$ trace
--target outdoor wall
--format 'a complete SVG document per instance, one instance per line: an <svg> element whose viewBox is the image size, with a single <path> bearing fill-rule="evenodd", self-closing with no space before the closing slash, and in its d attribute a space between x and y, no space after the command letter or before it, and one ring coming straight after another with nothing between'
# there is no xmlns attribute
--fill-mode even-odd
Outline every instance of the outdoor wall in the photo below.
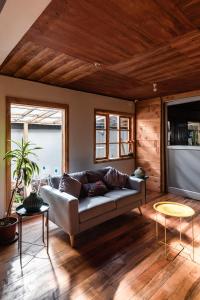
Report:
<svg viewBox="0 0 200 300"><path fill-rule="evenodd" d="M28 140L32 143L42 148L43 149L37 150L37 157L32 157L33 160L36 161L40 169L40 178L45 178L49 175L53 175L51 176L57 175L62 173L62 131L60 126L33 126L29 125L28 136ZM18 124L18 126L12 126L11 133L11 140L20 142L24 132L23 128L23 124ZM15 144L12 144L12 149L17 147Z"/></svg>
<svg viewBox="0 0 200 300"><path fill-rule="evenodd" d="M6 127L5 120L6 112L5 110L6 96L31 99L69 104L69 171L73 172L86 169L92 169L99 168L106 165L111 165L124 172L131 173L134 168L134 159L127 160L115 161L109 163L99 164L94 164L93 159L94 117L94 108L113 110L132 113L134 112L134 107L133 102L92 94L65 89L46 85L24 80L0 76L0 193L0 218L3 213L5 206L5 184L6 180L5 175L5 165L3 159L6 147L5 138L5 133Z"/></svg>

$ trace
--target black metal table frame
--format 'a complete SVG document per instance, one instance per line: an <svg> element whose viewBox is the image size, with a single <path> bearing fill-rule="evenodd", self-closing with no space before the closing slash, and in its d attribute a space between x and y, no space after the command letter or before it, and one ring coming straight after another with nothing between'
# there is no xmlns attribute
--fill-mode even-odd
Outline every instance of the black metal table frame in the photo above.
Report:
<svg viewBox="0 0 200 300"><path fill-rule="evenodd" d="M35 213L31 213L23 215L18 213L17 212L18 220L18 236L19 234L18 243L18 247L20 258L20 264L22 264L22 243L27 243L22 241L22 230L23 218L29 217L37 215L42 215L42 240L44 245L47 249L47 254L49 254L49 213L48 208L46 211ZM45 245L45 231L44 227L46 226L46 231L47 241ZM46 214L46 223L45 220L45 212ZM33 244L34 246L34 243Z"/></svg>

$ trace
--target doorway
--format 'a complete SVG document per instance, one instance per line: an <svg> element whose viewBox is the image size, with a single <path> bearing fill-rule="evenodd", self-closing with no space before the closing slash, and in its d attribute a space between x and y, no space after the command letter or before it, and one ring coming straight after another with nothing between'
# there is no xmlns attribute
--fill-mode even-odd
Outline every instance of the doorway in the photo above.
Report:
<svg viewBox="0 0 200 300"><path fill-rule="evenodd" d="M168 192L198 200L200 200L200 187L199 183L200 173L200 99L196 97L193 99L184 99L181 101L168 103L166 109L166 142L167 182Z"/></svg>
<svg viewBox="0 0 200 300"><path fill-rule="evenodd" d="M24 141L29 141L34 145L41 147L37 152L37 158L30 158L37 163L40 169L40 175L34 177L31 184L36 191L41 185L48 183L49 176L61 175L63 172L68 170L68 106L63 104L52 103L26 99L10 98L7 98L7 151L8 151L17 147L16 142L20 142L23 138ZM12 174L14 166L11 164L7 163L6 171L7 189L7 201L8 201L15 179ZM20 203L24 196L25 189L22 186L17 195L16 194L15 205Z"/></svg>

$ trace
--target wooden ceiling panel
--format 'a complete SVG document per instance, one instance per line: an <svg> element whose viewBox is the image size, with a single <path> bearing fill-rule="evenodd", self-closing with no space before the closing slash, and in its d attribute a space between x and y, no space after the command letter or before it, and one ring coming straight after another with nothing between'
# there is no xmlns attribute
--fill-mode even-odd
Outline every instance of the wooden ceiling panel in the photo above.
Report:
<svg viewBox="0 0 200 300"><path fill-rule="evenodd" d="M49 47L56 50L90 62L111 63L115 63L134 55L145 51L163 43L179 35L187 32L193 29L193 26L177 8L173 5L171 0L167 0L163 1L163 7L158 1L140 0L122 0L118 1L114 0L103 0L99 1L87 0L78 0L72 1L58 0L54 0L39 18L25 38L38 42L45 47Z"/></svg>
<svg viewBox="0 0 200 300"><path fill-rule="evenodd" d="M70 88L101 94L112 96L120 98L133 99L132 94L133 96L134 89L135 89L142 86L143 84L136 80L130 79L122 75L111 72L113 71L105 70L100 70L95 73L79 80L68 85L66 85Z"/></svg>
<svg viewBox="0 0 200 300"><path fill-rule="evenodd" d="M36 21L0 67L0 74L36 81L48 84L127 99L143 99L175 93L175 87L180 92L199 87L200 61L200 1L194 0L95 0L52 0L50 4ZM152 87L153 81L158 83L158 93L154 93Z"/></svg>
<svg viewBox="0 0 200 300"><path fill-rule="evenodd" d="M196 69L200 69L200 55L199 51L200 47L200 31L196 30L175 39L166 46L161 47L157 49L142 55L138 55L129 60L127 60L118 64L108 67L109 69L124 75L135 78L141 81L150 83L162 81L172 78L185 75L192 72Z"/></svg>
<svg viewBox="0 0 200 300"><path fill-rule="evenodd" d="M28 42L21 47L22 48L18 47L18 51L14 53L10 60L5 62L1 70L4 74L11 75L15 77L24 78L31 80L38 80L44 83L59 85L66 85L66 84L79 79L93 73L97 71L97 67L93 64L88 63L72 57L67 55L58 53L51 49L47 48L43 48L33 43Z"/></svg>
<svg viewBox="0 0 200 300"><path fill-rule="evenodd" d="M188 19L189 20L195 25L199 27L200 27L200 14L199 16L200 10L200 1L198 0L175 0L176 5L178 6Z"/></svg>
<svg viewBox="0 0 200 300"><path fill-rule="evenodd" d="M31 42L26 42L28 43L22 43L15 48L15 51L12 52L4 62L1 67L0 71L4 74L14 76L15 73L37 55L42 49L42 47Z"/></svg>

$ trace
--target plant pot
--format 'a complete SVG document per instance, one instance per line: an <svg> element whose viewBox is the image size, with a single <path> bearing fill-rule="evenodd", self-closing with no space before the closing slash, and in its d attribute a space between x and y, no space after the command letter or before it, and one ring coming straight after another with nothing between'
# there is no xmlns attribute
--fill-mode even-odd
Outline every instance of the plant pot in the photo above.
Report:
<svg viewBox="0 0 200 300"><path fill-rule="evenodd" d="M42 198L38 196L36 192L31 192L29 196L28 197L24 199L23 204L23 205L27 211L28 212L36 212L40 210L40 208L43 204L43 200Z"/></svg>
<svg viewBox="0 0 200 300"><path fill-rule="evenodd" d="M4 225L0 225L0 244L3 245L7 245L15 241L16 239L16 226L18 221L17 218L13 217L8 217L8 224ZM1 220L2 221L6 220L5 219L5 218Z"/></svg>

